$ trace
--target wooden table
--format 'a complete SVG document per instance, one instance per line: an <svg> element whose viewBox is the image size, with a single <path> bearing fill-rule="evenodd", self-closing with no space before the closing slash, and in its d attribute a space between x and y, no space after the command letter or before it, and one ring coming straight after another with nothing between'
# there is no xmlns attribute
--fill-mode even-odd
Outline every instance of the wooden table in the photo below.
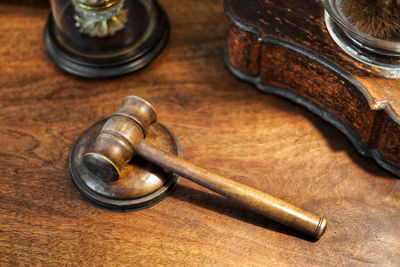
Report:
<svg viewBox="0 0 400 267"><path fill-rule="evenodd" d="M47 7L30 6L0 3L0 263L7 265L83 266L110 265L146 266L161 265L199 266L210 265L229 266L306 265L400 265L400 180L379 167L371 160L359 155L347 139L336 129L308 111L276 96L263 94L232 76L224 65L223 58L228 22L224 15L221 1L173 1L161 0L170 18L172 32L166 48L156 60L139 72L119 78L104 80L90 80L74 77L60 70L48 57L43 44L42 33L49 11ZM301 234L233 204L211 192L183 179L171 196L151 208L135 212L115 212L96 207L82 197L71 181L68 168L68 159L71 148L78 135L92 123L117 111L125 95L137 95L150 101L157 109L160 121L172 129L179 141L185 158L201 166L278 197L319 215L325 215L329 221L327 233L317 242Z"/></svg>

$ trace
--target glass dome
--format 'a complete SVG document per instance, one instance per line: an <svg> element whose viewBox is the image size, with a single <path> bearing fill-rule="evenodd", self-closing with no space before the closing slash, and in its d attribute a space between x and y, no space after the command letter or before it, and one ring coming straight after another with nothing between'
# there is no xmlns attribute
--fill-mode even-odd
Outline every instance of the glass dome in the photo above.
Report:
<svg viewBox="0 0 400 267"><path fill-rule="evenodd" d="M60 67L74 74L89 77L106 77L124 74L142 67L152 60L162 48L166 41L169 31L168 21L163 11L156 1L148 0L51 0L52 11L45 32L45 41L48 52Z"/></svg>

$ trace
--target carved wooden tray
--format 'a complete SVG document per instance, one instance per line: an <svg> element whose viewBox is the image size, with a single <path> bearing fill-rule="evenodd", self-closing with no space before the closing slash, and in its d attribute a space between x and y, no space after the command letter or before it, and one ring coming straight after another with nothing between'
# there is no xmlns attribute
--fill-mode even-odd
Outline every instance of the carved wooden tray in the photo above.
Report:
<svg viewBox="0 0 400 267"><path fill-rule="evenodd" d="M329 34L325 26L323 5L319 2L314 0L295 1L263 0L224 0L225 12L231 22L226 53L226 64L233 74L242 79L255 85L259 90L284 97L307 108L335 126L345 134L362 155L373 158L377 164L400 177L400 81L396 79L386 79L372 74L374 68L354 60L338 47Z"/></svg>

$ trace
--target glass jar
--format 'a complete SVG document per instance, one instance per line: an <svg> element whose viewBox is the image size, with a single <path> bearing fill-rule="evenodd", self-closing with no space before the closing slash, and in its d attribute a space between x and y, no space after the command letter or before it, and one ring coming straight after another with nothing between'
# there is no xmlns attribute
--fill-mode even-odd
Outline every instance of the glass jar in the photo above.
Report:
<svg viewBox="0 0 400 267"><path fill-rule="evenodd" d="M335 42L348 54L357 60L375 67L371 69L376 74L389 78L400 78L400 40L381 38L376 37L356 29L356 27L351 24L343 11L342 6L344 0L321 0L325 9L325 21L328 31Z"/></svg>
<svg viewBox="0 0 400 267"><path fill-rule="evenodd" d="M51 0L51 14L45 30L45 41L48 51L51 56L61 68L76 75L88 77L106 77L124 74L142 67L148 63L155 57L165 44L169 31L169 25L165 14L156 1L148 0Z"/></svg>

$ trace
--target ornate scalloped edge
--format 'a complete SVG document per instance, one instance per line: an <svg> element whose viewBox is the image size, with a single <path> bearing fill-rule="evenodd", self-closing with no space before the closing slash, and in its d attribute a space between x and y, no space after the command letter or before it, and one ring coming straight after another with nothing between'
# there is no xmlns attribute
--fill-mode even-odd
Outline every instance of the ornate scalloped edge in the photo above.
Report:
<svg viewBox="0 0 400 267"><path fill-rule="evenodd" d="M373 158L378 165L399 177L400 177L400 170L386 161L382 156L377 148L368 148L363 144L361 140L350 127L343 123L329 112L319 107L310 101L300 96L285 89L262 83L260 76L257 75L253 76L247 74L234 67L229 58L228 49L225 50L225 62L228 68L234 75L240 79L253 84L256 88L265 93L271 93L285 98L306 108L334 126L342 132L351 142L356 148L361 155ZM232 24L240 29L256 36L259 43L265 44L278 45L281 47L303 55L325 67L339 76L349 81L359 90L370 106L371 110L382 111L395 123L400 124L400 122L392 108L387 102L376 102L368 93L362 85L353 75L342 68L335 63L322 56L312 51L275 37L263 36L258 28L254 26L238 20L230 11L228 4L229 1L225 0L224 5L225 13ZM261 62L262 57L258 58Z"/></svg>

